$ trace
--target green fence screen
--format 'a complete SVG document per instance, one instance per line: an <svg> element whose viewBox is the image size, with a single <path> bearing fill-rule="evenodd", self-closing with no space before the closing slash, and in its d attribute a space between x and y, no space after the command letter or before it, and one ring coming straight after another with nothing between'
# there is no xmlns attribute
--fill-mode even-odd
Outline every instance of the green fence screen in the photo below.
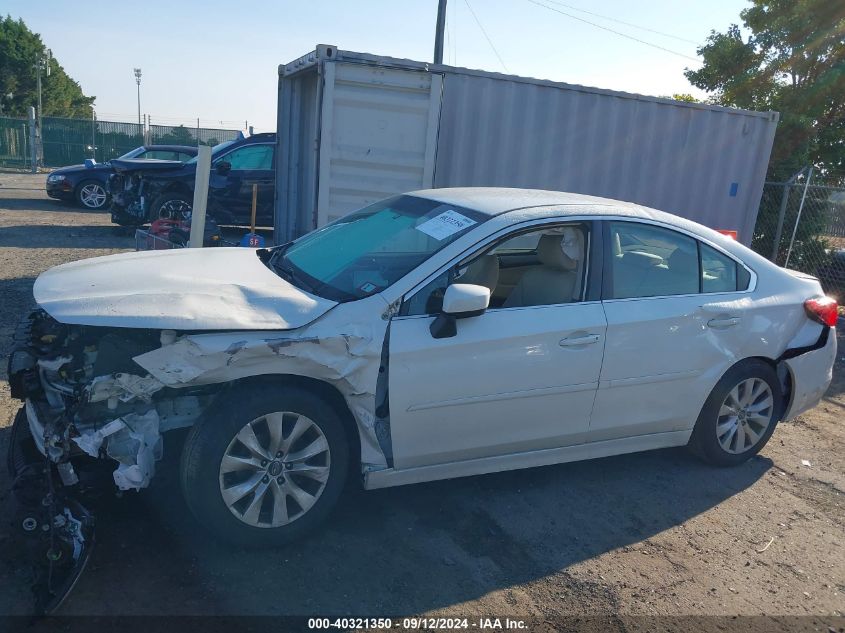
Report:
<svg viewBox="0 0 845 633"><path fill-rule="evenodd" d="M144 144L144 125L136 123L52 117L43 117L43 153L41 165L47 167L58 167L82 163L86 159L92 158L99 162L104 162L122 155ZM149 144L212 145L237 138L240 133L235 130L174 126L150 125L148 129L148 140ZM28 119L0 117L0 166L13 167L31 167Z"/></svg>

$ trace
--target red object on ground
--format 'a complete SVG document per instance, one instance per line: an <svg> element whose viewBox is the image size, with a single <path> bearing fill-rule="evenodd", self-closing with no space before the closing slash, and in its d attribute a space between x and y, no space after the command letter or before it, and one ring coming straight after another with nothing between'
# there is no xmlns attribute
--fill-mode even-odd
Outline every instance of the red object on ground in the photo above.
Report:
<svg viewBox="0 0 845 633"><path fill-rule="evenodd" d="M164 250L173 248L170 239L171 232L175 229L179 229L190 230L190 226L188 223L171 219L158 219L151 224L147 241L147 250Z"/></svg>

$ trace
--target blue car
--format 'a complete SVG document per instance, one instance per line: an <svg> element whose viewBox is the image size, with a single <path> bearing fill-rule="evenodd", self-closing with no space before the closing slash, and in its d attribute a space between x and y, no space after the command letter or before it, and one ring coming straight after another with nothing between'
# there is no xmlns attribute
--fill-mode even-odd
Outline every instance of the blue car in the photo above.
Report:
<svg viewBox="0 0 845 633"><path fill-rule="evenodd" d="M257 225L262 226L273 226L275 133L262 133L221 143L213 147L207 211L208 216L221 225L250 225L253 185L258 185L257 208ZM111 211L113 223L124 226L138 226L161 219L188 220L191 214L197 162L196 158L183 163L168 161L149 161L133 159L118 159L111 161L115 172L109 180L109 191L112 200Z"/></svg>
<svg viewBox="0 0 845 633"><path fill-rule="evenodd" d="M107 207L110 201L108 190L108 179L114 172L110 162L100 163L87 161L82 165L77 165L60 168L50 172L46 182L46 194L52 198L74 202L87 209L99 210ZM162 160L184 162L197 155L197 147L177 145L149 145L136 148L115 160L129 159Z"/></svg>

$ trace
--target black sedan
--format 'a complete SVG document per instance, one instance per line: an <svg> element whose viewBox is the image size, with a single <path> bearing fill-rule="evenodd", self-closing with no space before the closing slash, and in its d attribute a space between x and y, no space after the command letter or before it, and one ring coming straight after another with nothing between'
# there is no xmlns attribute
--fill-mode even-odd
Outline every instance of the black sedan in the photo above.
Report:
<svg viewBox="0 0 845 633"><path fill-rule="evenodd" d="M89 160L85 164L65 167L54 170L49 175L46 182L46 193L53 198L70 201L74 201L83 207L94 210L102 209L108 206L110 199L108 192L108 180L113 171L109 162L99 163ZM149 145L139 147L123 155L119 159L151 159L183 162L197 156L197 148L193 146L171 145Z"/></svg>

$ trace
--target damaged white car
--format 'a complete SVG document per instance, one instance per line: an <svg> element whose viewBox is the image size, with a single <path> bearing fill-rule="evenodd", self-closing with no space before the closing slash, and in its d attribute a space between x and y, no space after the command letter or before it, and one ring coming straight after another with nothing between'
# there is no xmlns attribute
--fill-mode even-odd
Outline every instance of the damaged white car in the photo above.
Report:
<svg viewBox="0 0 845 633"><path fill-rule="evenodd" d="M112 483L122 490L147 487L161 455L161 433L192 426L182 452L181 475L185 501L202 524L228 540L247 544L276 544L311 532L337 501L349 472L360 476L367 489L688 444L712 464L736 465L762 449L778 423L816 405L832 378L837 307L813 277L780 269L736 242L696 223L636 205L566 193L501 189L442 189L397 196L349 215L290 244L270 249L188 249L100 257L58 266L39 276L33 290L39 309L21 324L8 370L13 396L26 401L17 421L10 462L19 476L27 475L25 454L41 453L51 493L71 498L93 462L108 461Z"/></svg>

